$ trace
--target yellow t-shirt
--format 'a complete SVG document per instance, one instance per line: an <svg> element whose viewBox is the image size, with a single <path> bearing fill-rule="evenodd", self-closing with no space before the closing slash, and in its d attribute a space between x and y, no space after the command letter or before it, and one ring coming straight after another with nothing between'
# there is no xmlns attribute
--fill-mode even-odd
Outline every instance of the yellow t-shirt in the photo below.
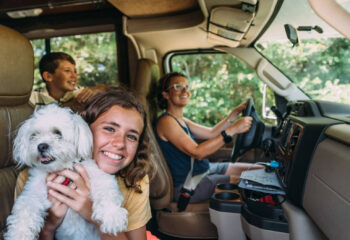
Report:
<svg viewBox="0 0 350 240"><path fill-rule="evenodd" d="M124 201L122 205L124 208L128 210L128 226L126 232L137 229L146 225L146 223L150 220L151 216L151 212L149 200L149 179L147 174L139 183L141 187L142 193L138 193L131 189L126 187L122 178L121 177L117 177L118 182L120 190L124 197ZM28 169L24 169L18 176L15 190L15 198L20 194L28 178Z"/></svg>

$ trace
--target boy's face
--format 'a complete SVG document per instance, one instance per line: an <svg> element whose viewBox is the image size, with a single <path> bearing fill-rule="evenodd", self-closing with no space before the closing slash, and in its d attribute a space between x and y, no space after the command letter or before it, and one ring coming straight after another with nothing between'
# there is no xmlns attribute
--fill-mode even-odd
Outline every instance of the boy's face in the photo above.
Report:
<svg viewBox="0 0 350 240"><path fill-rule="evenodd" d="M57 68L53 74L46 72L47 74L45 79L47 83L51 85L51 89L53 88L58 91L62 91L65 92L74 90L78 80L76 72L75 65L65 60L58 60L59 64Z"/></svg>

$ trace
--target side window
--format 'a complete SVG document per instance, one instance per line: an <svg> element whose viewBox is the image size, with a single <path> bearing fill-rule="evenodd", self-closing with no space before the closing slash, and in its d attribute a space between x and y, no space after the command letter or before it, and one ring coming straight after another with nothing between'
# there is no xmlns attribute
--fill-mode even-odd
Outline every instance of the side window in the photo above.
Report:
<svg viewBox="0 0 350 240"><path fill-rule="evenodd" d="M270 106L274 105L274 94L257 76L255 72L248 66L240 60L233 56L228 54L214 53L207 53L203 54L198 54L176 55L171 58L171 70L183 73L187 76L192 88L192 96L189 104L185 109L185 116L195 121L195 122L209 126L213 126L226 116L233 108L250 97L253 97L255 106L261 119L266 123L274 123L273 119L263 118L262 114L263 96L264 90L266 87L266 94L265 105Z"/></svg>
<svg viewBox="0 0 350 240"><path fill-rule="evenodd" d="M116 37L114 32L108 32L106 33L90 34L51 38L50 41L51 52L58 51L65 52L71 55L75 60L77 69L79 86L93 86L97 84L116 85L118 76L117 58ZM44 84L41 78L38 64L41 58L45 53L45 39L31 40L34 51L35 63L34 88L41 86Z"/></svg>

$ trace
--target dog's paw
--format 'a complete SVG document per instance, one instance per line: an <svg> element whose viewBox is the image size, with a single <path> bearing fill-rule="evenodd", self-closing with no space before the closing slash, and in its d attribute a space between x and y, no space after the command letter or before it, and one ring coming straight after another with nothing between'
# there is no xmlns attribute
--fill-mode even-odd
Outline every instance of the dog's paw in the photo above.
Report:
<svg viewBox="0 0 350 240"><path fill-rule="evenodd" d="M11 230L7 232L5 232L4 237L5 240L34 240L38 238L38 236L37 235L30 231L21 231L21 229L16 229L18 230Z"/></svg>
<svg viewBox="0 0 350 240"><path fill-rule="evenodd" d="M117 235L118 232L122 232L126 230L128 223L128 211L124 208L116 206L111 207L113 208L105 209L101 209L104 211L94 211L92 218L95 220L99 221L101 223L100 228L102 232L110 234Z"/></svg>

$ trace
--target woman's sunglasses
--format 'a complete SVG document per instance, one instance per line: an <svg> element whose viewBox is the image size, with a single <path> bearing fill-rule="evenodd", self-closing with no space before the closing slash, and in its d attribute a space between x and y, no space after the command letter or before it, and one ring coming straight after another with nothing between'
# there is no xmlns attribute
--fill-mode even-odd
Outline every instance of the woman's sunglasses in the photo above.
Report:
<svg viewBox="0 0 350 240"><path fill-rule="evenodd" d="M182 91L183 89L190 90L190 85L188 84L174 84L168 87L170 88L166 89L168 90L173 87L175 91Z"/></svg>

